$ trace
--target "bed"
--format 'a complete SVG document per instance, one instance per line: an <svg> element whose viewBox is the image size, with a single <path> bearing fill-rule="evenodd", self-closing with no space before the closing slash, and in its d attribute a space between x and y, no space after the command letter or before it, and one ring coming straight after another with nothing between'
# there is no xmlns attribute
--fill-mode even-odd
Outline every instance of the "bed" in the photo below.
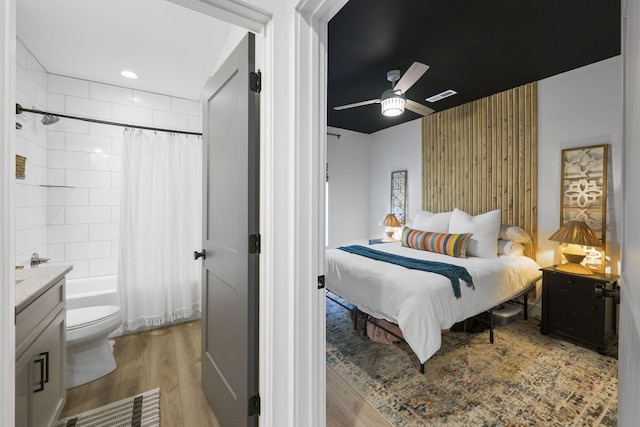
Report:
<svg viewBox="0 0 640 427"><path fill-rule="evenodd" d="M533 83L457 107L432 114L422 120L422 197L418 203L424 211L417 211L409 226L415 229L444 233L473 233L476 238L495 244L497 236L484 232L490 229L495 233L495 217L491 226L484 224L474 229L464 229L465 223L452 228L450 212L460 210L478 216L494 212L500 227L497 239L524 245L524 255L481 256L472 254L466 259L404 247L400 243L373 245L372 249L401 254L408 257L431 260L464 266L472 276L475 289L460 284L461 298L455 298L449 279L433 274L384 263L336 249L326 251L325 285L328 290L343 298L367 314L399 325L405 340L423 365L440 347L442 330L531 290L541 275L538 264L534 260L537 250L538 193L537 116L537 85ZM509 236L509 230L527 236ZM513 225L503 230L501 223Z"/></svg>
<svg viewBox="0 0 640 427"><path fill-rule="evenodd" d="M331 249L326 252L327 267L326 272L326 285L328 290L355 305L357 309L375 318L383 319L398 325L404 338L423 365L441 346L441 331L448 329L454 324L484 312L495 306L530 291L540 277L540 266L532 259L524 255L516 256L501 255L493 258L472 257L460 258L403 246L400 242L364 246L377 251L414 259L432 261L465 267L473 280L473 288L463 281L460 282L460 298L455 297L451 279L438 274L416 270L359 255L340 249Z"/></svg>

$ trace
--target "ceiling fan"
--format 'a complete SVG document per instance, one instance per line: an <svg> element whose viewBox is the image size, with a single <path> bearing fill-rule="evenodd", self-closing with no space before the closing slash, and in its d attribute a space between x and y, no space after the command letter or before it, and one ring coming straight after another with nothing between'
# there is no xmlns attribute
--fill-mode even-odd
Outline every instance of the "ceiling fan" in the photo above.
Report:
<svg viewBox="0 0 640 427"><path fill-rule="evenodd" d="M430 66L415 61L408 70L401 76L400 70L392 70L387 73L387 80L391 82L391 89L386 90L379 98L335 107L334 110L338 111L351 108L380 103L382 114L386 116L396 116L402 114L405 108L415 113L425 116L433 113L434 110L419 103L406 98L405 94L426 72Z"/></svg>

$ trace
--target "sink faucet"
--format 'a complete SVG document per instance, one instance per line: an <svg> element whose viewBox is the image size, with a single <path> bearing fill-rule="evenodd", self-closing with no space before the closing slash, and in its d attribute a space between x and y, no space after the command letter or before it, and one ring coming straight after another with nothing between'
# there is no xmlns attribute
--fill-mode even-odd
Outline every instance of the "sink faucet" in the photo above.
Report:
<svg viewBox="0 0 640 427"><path fill-rule="evenodd" d="M41 264L48 262L51 259L49 258L40 258L38 254L39 253L33 253L32 257L31 258L31 266L32 268L36 268Z"/></svg>

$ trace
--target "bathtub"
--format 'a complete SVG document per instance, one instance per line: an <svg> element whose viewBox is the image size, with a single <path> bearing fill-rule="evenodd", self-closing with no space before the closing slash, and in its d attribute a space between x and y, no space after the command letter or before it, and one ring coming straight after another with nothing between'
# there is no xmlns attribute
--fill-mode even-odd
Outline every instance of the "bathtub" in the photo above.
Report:
<svg viewBox="0 0 640 427"><path fill-rule="evenodd" d="M67 309L71 309L95 306L104 305L120 305L119 298L117 292L117 275L110 275L106 276L100 276L78 279L71 279L66 281L66 305Z"/></svg>

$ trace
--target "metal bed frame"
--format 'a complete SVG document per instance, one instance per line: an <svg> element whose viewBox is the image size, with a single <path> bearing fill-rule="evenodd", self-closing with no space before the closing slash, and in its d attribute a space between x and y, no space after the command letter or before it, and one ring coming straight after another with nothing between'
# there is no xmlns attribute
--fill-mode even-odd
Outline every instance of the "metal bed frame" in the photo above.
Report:
<svg viewBox="0 0 640 427"><path fill-rule="evenodd" d="M367 337L367 324L370 318L375 319L367 313L360 310L355 305L349 306L344 304L332 295L340 296L327 289L325 295L329 299L354 314L353 319L354 330L357 331L357 325L359 315L364 321L363 335ZM489 325L489 335L490 343L494 344L494 328L493 311L495 307L493 307L488 310L464 320L465 322L470 319L476 318L482 322ZM520 293L513 297L510 301L523 305L524 316L524 320L528 320L528 293L535 289L536 280L531 283ZM404 342L404 338L391 331L385 327L375 322L371 322L381 329ZM425 361L420 364L420 373L425 374ZM479 316L489 313L489 320L483 319ZM524 299L523 302L516 300L522 295Z"/></svg>

